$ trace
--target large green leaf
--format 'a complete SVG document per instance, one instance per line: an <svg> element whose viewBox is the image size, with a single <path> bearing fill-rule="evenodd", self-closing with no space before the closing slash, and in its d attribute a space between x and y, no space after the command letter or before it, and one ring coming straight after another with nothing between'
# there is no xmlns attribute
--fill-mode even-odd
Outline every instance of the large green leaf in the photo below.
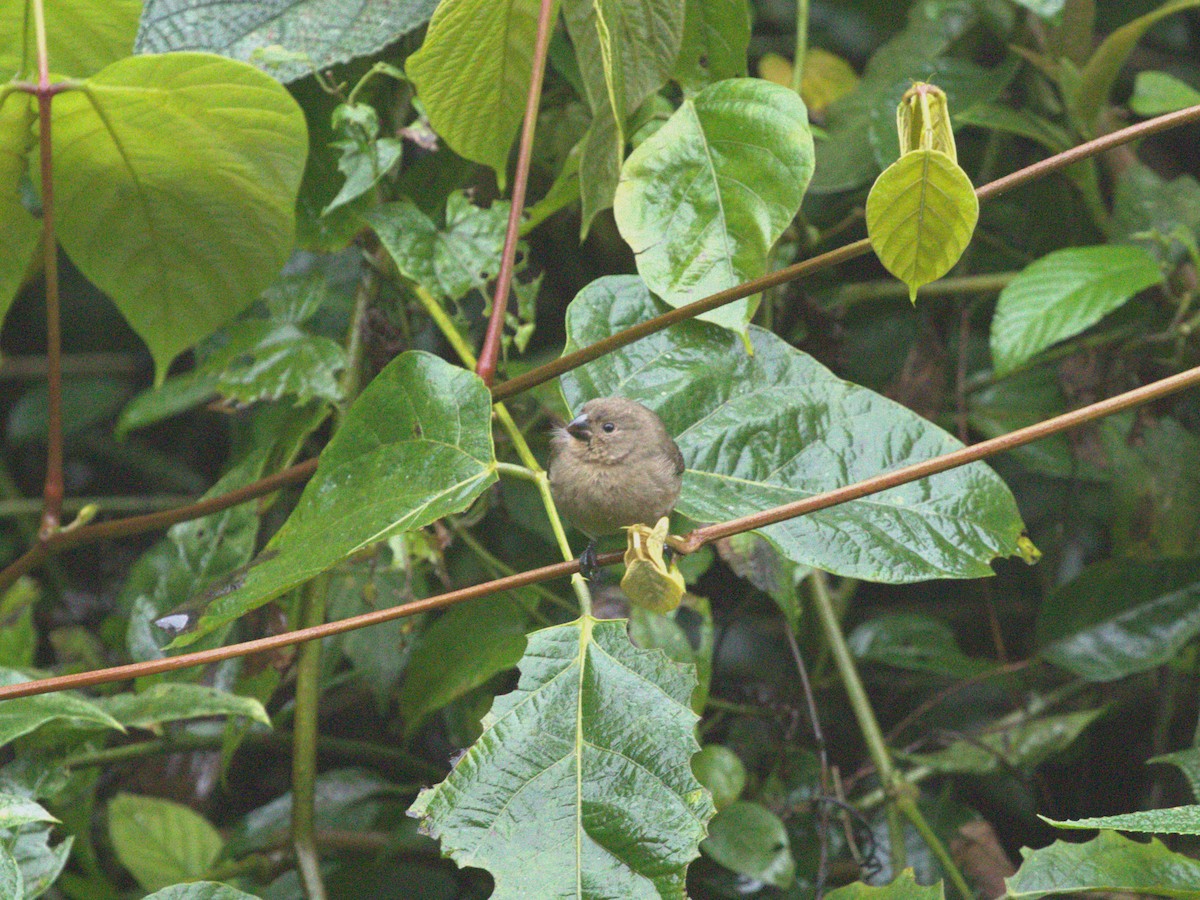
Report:
<svg viewBox="0 0 1200 900"><path fill-rule="evenodd" d="M36 115L29 96L18 92L6 92L0 87L0 228L4 235L4 249L0 256L0 322L6 314L30 265L41 234L41 223L21 204L21 186L29 166L28 154L35 143L33 129Z"/></svg>
<svg viewBox="0 0 1200 900"><path fill-rule="evenodd" d="M1007 891L1002 900L1032 900L1080 891L1116 891L1192 900L1200 896L1200 862L1169 850L1157 838L1142 844L1109 831L1101 831L1097 837L1084 843L1069 843L1061 840L1041 850L1022 849L1023 862L1015 875L1005 881Z"/></svg>
<svg viewBox="0 0 1200 900"><path fill-rule="evenodd" d="M1173 0L1115 30L1097 47L1079 76L1078 83L1068 100L1068 104L1078 126L1087 134L1096 127L1096 119L1107 100L1119 73L1129 55L1142 36L1161 19L1180 11L1200 6L1200 0Z"/></svg>
<svg viewBox="0 0 1200 900"><path fill-rule="evenodd" d="M747 53L751 28L749 4L744 0L686 0L684 7L684 23L681 43L673 74L686 91L695 92L710 84L724 79L742 77L747 74Z"/></svg>
<svg viewBox="0 0 1200 900"><path fill-rule="evenodd" d="M1041 657L1090 681L1110 681L1159 666L1171 659L1200 632L1200 562L1192 558L1141 563L1127 560L1107 560L1087 568L1078 578L1054 591L1042 606L1037 626Z"/></svg>
<svg viewBox="0 0 1200 900"><path fill-rule="evenodd" d="M200 878L208 873L222 850L223 842L215 827L194 810L182 804L161 798L120 793L108 803L109 834L118 858L145 890L155 890L183 881Z"/></svg>
<svg viewBox="0 0 1200 900"><path fill-rule="evenodd" d="M532 57L537 33L538 0L443 0L435 11L423 46L408 59L407 72L416 85L433 129L461 156L494 168L500 185L504 184L510 148L521 120L532 70Z"/></svg>
<svg viewBox="0 0 1200 900"><path fill-rule="evenodd" d="M797 214L813 169L813 147L805 106L794 91L759 79L730 79L711 86L683 103L667 123L629 155L613 202L618 227L636 255L638 270L650 289L673 306L680 306L764 274L770 248ZM743 333L756 304L753 298L729 304L701 317Z"/></svg>
<svg viewBox="0 0 1200 900"><path fill-rule="evenodd" d="M693 733L697 718L687 703L696 683L693 669L670 661L661 653L633 648L623 620L599 621L589 618L531 633L517 689L496 699L481 738L461 758L444 782L422 792L410 810L459 864L487 868L496 882L492 900L587 895L644 900L685 897L684 875L713 812L712 800L693 776L688 760L699 748Z"/></svg>
<svg viewBox="0 0 1200 900"><path fill-rule="evenodd" d="M129 55L133 47L142 0L108 0L100 4L92 0L56 0L44 4L47 38L47 51L50 72L73 77L87 77L109 64ZM0 0L0 83L16 76L37 80L36 46L32 0Z"/></svg>
<svg viewBox="0 0 1200 900"><path fill-rule="evenodd" d="M847 645L859 660L915 672L929 673L954 678L967 678L988 670L990 666L986 661L966 656L959 647L952 630L944 621L924 614L897 612L875 617L857 626L847 637Z"/></svg>
<svg viewBox="0 0 1200 900"><path fill-rule="evenodd" d="M186 50L206 50L264 66L273 75L286 83L309 74L313 68L322 68L376 52L427 22L438 0L260 0L251 4L240 0L146 0L135 49L141 53ZM270 62L259 51L276 46L307 58Z"/></svg>
<svg viewBox="0 0 1200 900"><path fill-rule="evenodd" d="M87 81L84 89L64 92L55 98L53 133L58 226L61 244L81 271L111 298L152 351L159 380L174 357L245 307L274 279L292 247L295 202L306 153L305 125L299 107L279 84L248 65L205 54L189 53L127 58L109 66Z"/></svg>
<svg viewBox="0 0 1200 900"><path fill-rule="evenodd" d="M1076 335L1122 305L1138 292L1158 282L1162 276L1156 260L1141 247L1118 245L1063 249L1051 253L1028 266L1001 291L991 329L991 350L997 373L1004 374L1020 366L1039 352L1060 340Z"/></svg>
<svg viewBox="0 0 1200 900"><path fill-rule="evenodd" d="M655 408L676 438L687 464L679 510L697 521L722 521L787 503L959 448L958 440L893 401L842 380L771 333L751 326L752 355L747 354L739 337L710 324L690 321L648 337L561 377L568 406L574 410L589 398L621 394ZM791 560L848 576L895 583L946 577L978 577L992 574L988 563L998 555L1013 555L1023 527L1014 500L1002 481L986 466L978 463L762 529ZM576 297L567 311L568 351L584 346L664 311L637 277L621 276L594 281Z"/></svg>
<svg viewBox="0 0 1200 900"><path fill-rule="evenodd" d="M468 506L496 478L491 429L491 400L487 389L477 376L426 353L411 351L391 362L364 390L321 455L319 468L307 485L294 511L260 556L233 582L236 589L217 598L208 607L196 631L177 640L185 644L327 570L355 553L394 534L421 527Z"/></svg>
<svg viewBox="0 0 1200 900"><path fill-rule="evenodd" d="M978 217L979 205L969 178L953 159L942 151L929 149L907 152L878 176L869 194L866 206L866 222L873 249L885 268L909 287L910 300L915 302L918 288L943 276L955 265L972 237Z"/></svg>
<svg viewBox="0 0 1200 900"><path fill-rule="evenodd" d="M447 200L444 226L440 226L411 202L403 201L382 205L364 215L404 276L420 284L436 296L453 301L461 300L472 288L483 289L498 272L509 210L508 202L497 202L485 210L471 203L463 191L455 191Z"/></svg>

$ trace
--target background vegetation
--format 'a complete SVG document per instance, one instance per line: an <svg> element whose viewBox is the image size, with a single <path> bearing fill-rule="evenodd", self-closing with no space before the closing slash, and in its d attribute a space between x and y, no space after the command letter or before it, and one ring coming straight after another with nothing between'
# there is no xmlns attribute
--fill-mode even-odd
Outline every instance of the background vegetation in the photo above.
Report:
<svg viewBox="0 0 1200 900"><path fill-rule="evenodd" d="M1200 897L1196 635L1200 632L1200 426L1198 350L1200 2L1053 0L804 0L442 0L241 3L186 0L0 0L0 306L4 311L0 681L0 699L0 896L95 898L815 897L1042 897L1090 890ZM547 427L591 397L620 393L655 407L677 437L689 466L674 527L689 593L666 616L627 603L612 568L587 590L544 486ZM925 200L918 180L871 209L867 191L900 154L896 106L918 80L944 89L963 172L982 190L975 231L929 239L971 196ZM836 506L823 493L1040 422L1039 441ZM1143 387L1115 412L1067 431L1053 417ZM862 243L867 224L890 270L911 263L917 301ZM278 634L370 614L297 647ZM675 310L674 322L629 341L629 329ZM171 659L200 649L207 664L176 668Z"/></svg>

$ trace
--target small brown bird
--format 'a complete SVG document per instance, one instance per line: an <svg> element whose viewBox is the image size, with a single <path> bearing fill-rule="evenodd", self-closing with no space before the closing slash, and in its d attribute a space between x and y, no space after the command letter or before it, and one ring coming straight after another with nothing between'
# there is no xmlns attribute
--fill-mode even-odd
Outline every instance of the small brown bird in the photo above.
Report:
<svg viewBox="0 0 1200 900"><path fill-rule="evenodd" d="M619 397L593 399L585 403L579 416L554 432L549 470L550 489L556 505L564 517L592 539L582 558L586 577L595 564L595 538L637 523L652 525L671 512L680 494L684 462L682 455L660 418L651 410L634 401Z"/></svg>

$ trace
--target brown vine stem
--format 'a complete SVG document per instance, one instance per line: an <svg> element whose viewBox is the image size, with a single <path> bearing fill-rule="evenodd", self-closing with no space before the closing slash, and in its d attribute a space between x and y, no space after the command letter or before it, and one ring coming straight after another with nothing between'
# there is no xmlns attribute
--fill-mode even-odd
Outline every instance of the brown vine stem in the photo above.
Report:
<svg viewBox="0 0 1200 900"><path fill-rule="evenodd" d="M993 439L859 482L750 516L694 530L673 544L686 553L718 539L844 503L993 455L1200 384L1200 366L1150 384ZM0 687L0 701L130 679L135 677L195 666L314 640L572 574L579 571L578 560L557 563L398 606L311 627L233 645L170 657ZM599 565L611 565L623 560L622 551L600 555Z"/></svg>
<svg viewBox="0 0 1200 900"><path fill-rule="evenodd" d="M500 348L512 278L532 154L533 142L553 21L554 0L541 0L540 4L531 76L525 110L516 166L509 214L491 315L476 367L476 372L490 388L493 381L500 356Z"/></svg>
<svg viewBox="0 0 1200 900"><path fill-rule="evenodd" d="M492 388L493 399L499 401L533 387L603 355L674 324L762 290L862 255L870 248L865 239L733 288L716 294L647 321ZM30 549L0 573L0 591L6 590L19 577L34 569L54 553L68 547L101 540L129 536L206 515L269 493L284 485L307 479L316 470L316 460L309 460L234 492L173 510L57 532ZM1124 143L1200 119L1200 104L1110 133L985 185L976 192L983 201L1028 181ZM35 86L21 83L18 89L36 94Z"/></svg>
<svg viewBox="0 0 1200 900"><path fill-rule="evenodd" d="M675 324L789 281L804 277L865 254L871 249L869 240L863 239L701 299L630 327L625 330L495 386L492 391L494 399L502 400L536 386L611 352ZM1077 162L1134 140L1147 137L1200 119L1200 104L1136 124L1079 145L986 184L975 191L981 202Z"/></svg>
<svg viewBox="0 0 1200 900"><path fill-rule="evenodd" d="M0 572L0 594L21 576L33 570L53 554L71 547L103 540L123 538L202 517L269 494L289 485L306 480L316 471L318 460L313 458L294 465L237 490L172 509L90 525L60 530L39 541L28 551Z"/></svg>

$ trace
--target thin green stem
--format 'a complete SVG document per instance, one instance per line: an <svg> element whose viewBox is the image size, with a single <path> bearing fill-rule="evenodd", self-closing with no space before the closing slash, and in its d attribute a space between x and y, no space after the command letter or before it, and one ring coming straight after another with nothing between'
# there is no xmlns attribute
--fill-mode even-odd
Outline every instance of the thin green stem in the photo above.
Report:
<svg viewBox="0 0 1200 900"><path fill-rule="evenodd" d="M793 58L792 89L800 95L803 78L804 65L807 53L808 35L810 13L809 6L809 0L797 0L796 9L796 27L795 46Z"/></svg>
<svg viewBox="0 0 1200 900"><path fill-rule="evenodd" d="M884 790L893 801L900 781L852 654L842 632L825 573L815 569L808 580L814 606L830 651L868 751ZM898 874L907 866L903 828L895 802L889 802L887 806L887 814L893 872Z"/></svg>
<svg viewBox="0 0 1200 900"><path fill-rule="evenodd" d="M320 862L315 835L315 813L317 761L318 712L320 692L321 641L310 641L298 650L292 761L292 838L300 879L309 900L325 900L326 894L320 870ZM324 623L326 609L326 596L329 580L326 575L313 579L301 588L300 627L312 627Z"/></svg>
<svg viewBox="0 0 1200 900"><path fill-rule="evenodd" d="M944 844L922 814L915 800L907 796L902 796L896 801L899 808L938 860L943 870L964 900L972 900L974 895L965 878Z"/></svg>
<svg viewBox="0 0 1200 900"><path fill-rule="evenodd" d="M470 346L460 333L441 303L419 283L409 281L405 284L419 302L465 366L473 370L476 365L476 358Z"/></svg>

